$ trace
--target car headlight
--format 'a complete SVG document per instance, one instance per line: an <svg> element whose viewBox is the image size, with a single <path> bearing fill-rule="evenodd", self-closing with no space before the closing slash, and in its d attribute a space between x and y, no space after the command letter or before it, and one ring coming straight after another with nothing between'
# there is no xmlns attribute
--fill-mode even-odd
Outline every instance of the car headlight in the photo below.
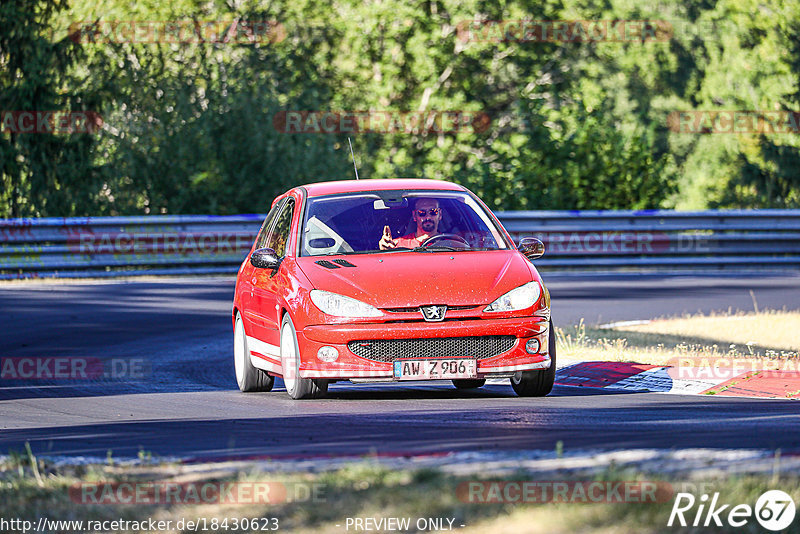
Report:
<svg viewBox="0 0 800 534"><path fill-rule="evenodd" d="M378 309L370 305L355 299L327 291L314 289L310 291L310 296L313 303L322 311L326 314L343 317L379 317L383 315Z"/></svg>
<svg viewBox="0 0 800 534"><path fill-rule="evenodd" d="M534 305L541 295L541 289L540 284L536 281L532 281L514 289L506 293L487 306L484 310L486 312L503 312L520 310L528 308Z"/></svg>

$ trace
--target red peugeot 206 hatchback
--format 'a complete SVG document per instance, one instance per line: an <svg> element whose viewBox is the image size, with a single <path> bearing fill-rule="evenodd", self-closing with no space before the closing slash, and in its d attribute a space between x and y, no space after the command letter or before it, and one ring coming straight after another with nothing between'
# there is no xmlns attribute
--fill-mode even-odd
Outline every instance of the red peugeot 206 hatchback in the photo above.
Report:
<svg viewBox="0 0 800 534"><path fill-rule="evenodd" d="M288 394L295 400L323 395L332 381L379 382L450 380L458 389L483 387L487 378L509 378L514 391L521 396L545 396L552 390L555 373L555 345L548 292L531 260L541 257L545 247L537 239L523 239L518 249L493 213L478 198L461 185L435 180L398 179L325 182L297 187L276 198L237 277L232 313L234 332L234 363L237 382L241 391L270 391L276 377L282 377Z"/></svg>

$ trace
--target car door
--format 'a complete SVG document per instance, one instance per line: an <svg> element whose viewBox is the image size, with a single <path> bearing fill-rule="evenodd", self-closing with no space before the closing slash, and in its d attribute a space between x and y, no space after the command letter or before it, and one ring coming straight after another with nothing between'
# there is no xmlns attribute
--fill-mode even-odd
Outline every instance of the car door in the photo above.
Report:
<svg viewBox="0 0 800 534"><path fill-rule="evenodd" d="M263 352L271 352L265 355L279 356L280 337L279 298L282 289L286 284L286 269L282 267L276 270L254 268L251 278L253 285L251 305L253 311L253 336L265 344ZM285 257L290 236L292 220L296 204L294 198L289 197L281 206L272 225L262 248L272 248L280 259Z"/></svg>
<svg viewBox="0 0 800 534"><path fill-rule="evenodd" d="M262 327L261 310L253 306L253 291L258 279L256 274L259 270L250 263L248 254L238 278L240 286L239 290L239 305L247 335L254 336L255 331ZM285 203L285 198L275 203L267 215L254 243L253 251L264 247L277 217Z"/></svg>

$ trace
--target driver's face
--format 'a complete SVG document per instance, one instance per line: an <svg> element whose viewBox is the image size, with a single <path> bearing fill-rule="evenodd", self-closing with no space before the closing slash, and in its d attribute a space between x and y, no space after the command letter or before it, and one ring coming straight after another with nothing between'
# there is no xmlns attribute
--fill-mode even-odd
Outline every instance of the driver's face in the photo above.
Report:
<svg viewBox="0 0 800 534"><path fill-rule="evenodd" d="M441 219L441 211L437 200L433 199L419 199L414 206L413 219L416 223L418 232L432 234L437 233L439 223Z"/></svg>

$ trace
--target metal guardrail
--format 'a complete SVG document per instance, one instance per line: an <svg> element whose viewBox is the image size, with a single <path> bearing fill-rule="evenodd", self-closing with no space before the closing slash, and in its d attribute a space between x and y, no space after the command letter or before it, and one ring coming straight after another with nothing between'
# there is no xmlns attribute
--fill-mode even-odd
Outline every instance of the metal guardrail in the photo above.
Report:
<svg viewBox="0 0 800 534"><path fill-rule="evenodd" d="M800 210L723 210L692 212L646 210L642 211L550 211L498 213L498 217L515 240L528 236L539 237L546 245L546 255L535 265L549 268L598 270L727 270L752 271L770 269L800 269Z"/></svg>
<svg viewBox="0 0 800 534"><path fill-rule="evenodd" d="M239 265L248 252L265 215L242 215L238 216L161 216L18 219L0 220L0 279L23 278L68 277L75 278L144 275L235 273Z"/></svg>
<svg viewBox="0 0 800 534"><path fill-rule="evenodd" d="M555 211L499 212L498 217L515 240L534 235L545 242L547 253L535 264L543 270L643 271L724 270L800 269L800 210L737 210L693 212L656 211ZM105 277L142 275L234 273L250 248L264 215L235 216L164 216L17 219L0 220L0 279L60 277Z"/></svg>

